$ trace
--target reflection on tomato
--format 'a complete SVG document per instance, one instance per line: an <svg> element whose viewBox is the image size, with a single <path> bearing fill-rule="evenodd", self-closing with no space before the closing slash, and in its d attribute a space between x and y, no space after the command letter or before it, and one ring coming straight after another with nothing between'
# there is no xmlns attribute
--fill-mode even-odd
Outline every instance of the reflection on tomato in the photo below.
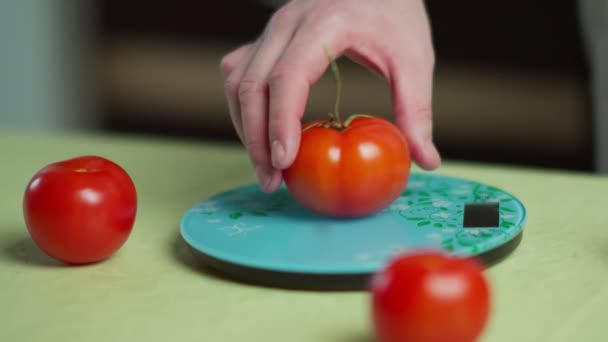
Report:
<svg viewBox="0 0 608 342"><path fill-rule="evenodd" d="M39 170L28 183L24 194L23 207L25 223L34 242L49 256L70 264L80 264L96 262L107 258L119 249L126 242L133 228L137 209L137 195L135 185L125 170L112 161L96 156L83 156L53 163Z"/></svg>
<svg viewBox="0 0 608 342"><path fill-rule="evenodd" d="M427 251L402 255L394 259L372 278L372 310L375 332L379 342L407 342L430 341L470 342L480 337L487 322L490 311L490 290L489 285L483 274L483 266L474 259L450 257L435 251Z"/></svg>

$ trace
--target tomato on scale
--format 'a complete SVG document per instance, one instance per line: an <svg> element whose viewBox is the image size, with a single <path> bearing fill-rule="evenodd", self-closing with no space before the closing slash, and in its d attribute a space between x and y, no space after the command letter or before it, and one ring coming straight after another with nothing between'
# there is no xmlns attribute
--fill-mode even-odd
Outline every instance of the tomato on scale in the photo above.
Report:
<svg viewBox="0 0 608 342"><path fill-rule="evenodd" d="M330 61L337 85L337 92L334 113L330 113L328 119L309 122L302 126L300 147L294 162L290 167L283 171L283 177L288 190L301 205L319 214L334 217L360 217L373 214L383 209L399 197L406 187L409 178L411 162L410 152L406 138L394 124L385 119L366 114L353 114L344 120L340 118L339 105L341 86L338 68L334 60Z"/></svg>

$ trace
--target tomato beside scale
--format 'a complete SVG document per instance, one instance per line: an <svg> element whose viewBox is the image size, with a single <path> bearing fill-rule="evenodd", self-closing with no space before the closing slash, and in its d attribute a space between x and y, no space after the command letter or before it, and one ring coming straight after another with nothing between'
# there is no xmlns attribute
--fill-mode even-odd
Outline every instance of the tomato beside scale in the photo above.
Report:
<svg viewBox="0 0 608 342"><path fill-rule="evenodd" d="M418 251L400 255L392 260L380 271L373 276L371 284L371 309L376 337L379 342L425 342L475 342L481 335L490 315L491 305L491 296L489 284L483 273L483 266L477 259L449 256L437 251Z"/></svg>
<svg viewBox="0 0 608 342"><path fill-rule="evenodd" d="M49 256L69 264L83 264L97 262L109 257L119 249L127 240L133 228L137 210L137 193L134 183L128 173L118 164L99 156L80 156L70 159L54 162L42 168L30 179L25 190L23 201L23 214L28 231L35 243Z"/></svg>

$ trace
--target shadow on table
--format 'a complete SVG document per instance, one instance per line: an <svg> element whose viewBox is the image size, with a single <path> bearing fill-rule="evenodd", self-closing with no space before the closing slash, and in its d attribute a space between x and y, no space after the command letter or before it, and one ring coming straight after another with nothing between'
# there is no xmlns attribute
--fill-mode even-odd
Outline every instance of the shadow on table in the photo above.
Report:
<svg viewBox="0 0 608 342"><path fill-rule="evenodd" d="M192 271L206 274L220 280L227 281L237 284L244 284L263 288L287 290L325 292L359 292L363 291L359 287L351 288L343 287L331 288L328 282L328 286L322 287L298 286L297 282L292 282L291 285L279 286L275 286L271 280L267 281L258 281L241 277L237 278L227 272L223 272L217 267L210 266L208 262L210 260L204 258L200 253L192 249L183 239L178 233L171 247L171 253L178 261Z"/></svg>
<svg viewBox="0 0 608 342"><path fill-rule="evenodd" d="M20 237L11 241L6 241L2 246L0 251L3 258L6 258L13 262L43 267L61 267L65 265L50 257L41 250L30 237Z"/></svg>
<svg viewBox="0 0 608 342"><path fill-rule="evenodd" d="M365 334L364 332L356 333L352 332L354 333L349 334L345 333L344 335L339 337L334 340L336 342L373 342L375 341L374 337L370 334Z"/></svg>
<svg viewBox="0 0 608 342"><path fill-rule="evenodd" d="M221 272L215 268L209 266L205 262L198 258L196 254L178 233L175 239L172 248L172 254L178 261L193 272L202 273L220 280L236 283L267 288L271 288L265 285L251 282L244 282L240 280L237 280L230 276Z"/></svg>
<svg viewBox="0 0 608 342"><path fill-rule="evenodd" d="M203 273L210 276L223 280L230 281L234 281L234 280L212 268L207 265L200 260L195 257L194 253L190 250L190 246L188 246L181 236L178 234L175 239L171 249L172 254L174 258L180 262L180 263L194 272Z"/></svg>

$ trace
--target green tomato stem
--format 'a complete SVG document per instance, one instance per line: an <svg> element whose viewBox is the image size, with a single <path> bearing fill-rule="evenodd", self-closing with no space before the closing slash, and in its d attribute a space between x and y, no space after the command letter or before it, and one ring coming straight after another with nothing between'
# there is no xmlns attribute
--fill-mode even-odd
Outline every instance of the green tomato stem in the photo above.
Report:
<svg viewBox="0 0 608 342"><path fill-rule="evenodd" d="M342 83L340 75L339 68L335 60L331 55L328 49L326 47L325 50L326 54L329 60L334 77L336 85L336 94L334 106L334 113L329 113L330 121L322 125L324 128L328 128L332 127L341 131L348 127L353 120L359 117L372 117L371 115L365 114L354 114L350 116L346 119L344 123L341 122L339 110L341 97L342 87Z"/></svg>
<svg viewBox="0 0 608 342"><path fill-rule="evenodd" d="M345 128L348 127L353 120L360 117L372 118L373 117L372 115L364 114L352 114L354 115L350 115L345 121L343 125Z"/></svg>
<svg viewBox="0 0 608 342"><path fill-rule="evenodd" d="M336 84L336 97L334 105L334 111L335 117L338 122L340 122L340 115L339 110L341 94L342 85L338 66L334 59L331 59L331 67L334 74L334 76Z"/></svg>
<svg viewBox="0 0 608 342"><path fill-rule="evenodd" d="M331 68L333 73L336 84L336 96L334 106L334 112L329 114L332 121L340 122L340 115L339 110L342 86L340 76L339 69L336 62L334 57L332 57L328 49L325 47L325 51L330 63Z"/></svg>

